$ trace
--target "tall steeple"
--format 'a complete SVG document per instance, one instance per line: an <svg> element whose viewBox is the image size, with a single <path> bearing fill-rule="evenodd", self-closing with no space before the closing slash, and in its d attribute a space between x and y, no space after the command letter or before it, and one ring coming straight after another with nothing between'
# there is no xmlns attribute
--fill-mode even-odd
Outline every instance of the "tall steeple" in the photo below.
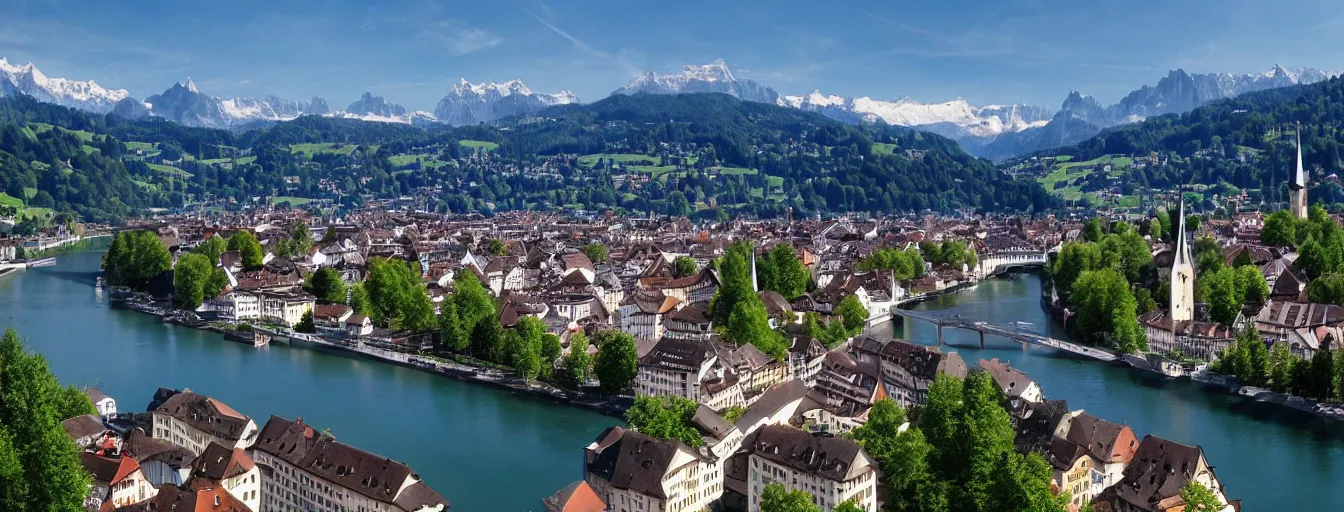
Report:
<svg viewBox="0 0 1344 512"><path fill-rule="evenodd" d="M1194 288L1195 269L1187 239L1183 193L1182 191L1178 213L1178 227L1175 239L1175 244L1171 275L1169 316L1173 322L1173 328L1176 328L1175 322L1193 320Z"/></svg>
<svg viewBox="0 0 1344 512"><path fill-rule="evenodd" d="M760 290L758 284L756 264L756 248L754 244L752 244L751 249L750 261L751 269L751 279L753 292L759 292Z"/></svg>
<svg viewBox="0 0 1344 512"><path fill-rule="evenodd" d="M1301 148L1301 125L1298 123L1296 139L1296 169L1289 183L1290 210L1294 217L1301 219L1307 218L1308 210L1307 187Z"/></svg>

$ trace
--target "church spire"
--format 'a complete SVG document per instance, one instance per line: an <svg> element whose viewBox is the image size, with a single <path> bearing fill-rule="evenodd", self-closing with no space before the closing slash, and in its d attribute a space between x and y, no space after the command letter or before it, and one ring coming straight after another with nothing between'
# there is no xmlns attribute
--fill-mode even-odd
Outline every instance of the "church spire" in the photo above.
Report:
<svg viewBox="0 0 1344 512"><path fill-rule="evenodd" d="M1178 214L1178 230L1175 239L1176 245L1175 260L1175 264L1193 264L1193 259L1191 256L1187 241L1186 226L1186 217L1184 213L1184 197L1182 191L1180 195Z"/></svg>
<svg viewBox="0 0 1344 512"><path fill-rule="evenodd" d="M1308 215L1308 204L1306 176L1302 154L1301 134L1302 128L1299 122L1297 126L1296 141L1296 169L1289 182L1289 195L1290 211L1296 218L1305 219Z"/></svg>
<svg viewBox="0 0 1344 512"><path fill-rule="evenodd" d="M1296 138L1296 170L1289 187L1294 190L1301 189L1306 187L1306 175L1304 171L1301 143L1301 125L1298 123Z"/></svg>

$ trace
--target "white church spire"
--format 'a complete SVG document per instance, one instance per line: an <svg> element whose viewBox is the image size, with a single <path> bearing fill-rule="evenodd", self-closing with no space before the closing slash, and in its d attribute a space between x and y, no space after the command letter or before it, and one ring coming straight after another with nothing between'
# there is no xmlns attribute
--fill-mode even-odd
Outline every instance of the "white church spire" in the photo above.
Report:
<svg viewBox="0 0 1344 512"><path fill-rule="evenodd" d="M1307 218L1308 209L1307 186L1302 153L1301 134L1302 128L1299 122L1297 127L1296 142L1296 169L1289 182L1290 210L1295 217L1303 219Z"/></svg>
<svg viewBox="0 0 1344 512"><path fill-rule="evenodd" d="M1177 328L1176 322L1193 320L1194 288L1195 269L1187 241L1186 224L1185 220L1183 191L1182 190L1178 215L1178 226L1175 238L1175 252L1172 265L1170 292L1170 302L1169 315L1173 323L1173 329Z"/></svg>

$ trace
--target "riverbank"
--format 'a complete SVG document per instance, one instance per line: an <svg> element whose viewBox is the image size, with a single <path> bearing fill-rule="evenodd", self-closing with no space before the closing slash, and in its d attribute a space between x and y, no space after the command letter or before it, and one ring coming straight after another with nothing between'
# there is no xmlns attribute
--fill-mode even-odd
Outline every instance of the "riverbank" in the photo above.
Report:
<svg viewBox="0 0 1344 512"><path fill-rule="evenodd" d="M253 326L252 329L266 337L266 343L255 342L253 336L237 336L238 331L208 322L189 320L187 312L167 308L166 304L151 299L142 293L114 298L111 302L112 306L142 313L158 318L161 322L217 334L226 341L251 345L258 348L277 344L391 364L461 381L484 385L509 391L520 395L589 410L620 419L633 403L633 397L623 396L607 397L600 394L569 390L538 381L531 382L507 370L484 364L475 365L426 354L404 352L392 347L382 347L358 338L331 338L296 332L286 328Z"/></svg>
<svg viewBox="0 0 1344 512"><path fill-rule="evenodd" d="M1235 377L1220 375L1208 371L1206 365L1194 365L1172 359L1163 354L1149 353L1137 355L1125 355L1110 363L1147 377L1170 380L1185 380L1199 383L1206 392L1228 395L1245 404L1282 409L1286 412L1308 415L1313 419L1324 421L1344 427L1344 404L1319 402L1300 397L1247 386L1240 386ZM1040 303L1041 310L1051 322L1063 330L1064 325L1060 317L1062 308L1052 306L1043 294ZM937 295L910 302L911 306L935 298ZM991 276L987 279L997 279L1014 273ZM958 293L968 288L957 288L951 293Z"/></svg>

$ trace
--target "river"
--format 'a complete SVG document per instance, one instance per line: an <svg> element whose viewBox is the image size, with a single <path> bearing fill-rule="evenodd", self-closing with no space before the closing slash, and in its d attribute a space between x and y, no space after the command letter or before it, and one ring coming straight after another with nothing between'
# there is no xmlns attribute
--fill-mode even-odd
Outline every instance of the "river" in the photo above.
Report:
<svg viewBox="0 0 1344 512"><path fill-rule="evenodd" d="M454 511L478 512L543 510L540 499L582 477L582 449L605 428L619 422L613 418L476 384L460 382L411 369L312 350L277 346L259 349L227 341L217 334L162 324L147 314L109 309L94 289L101 253L87 252L60 257L57 266L33 269L0 279L0 327L15 327L30 348L42 354L63 383L96 386L117 399L120 411L143 411L158 387L186 388L218 398L263 425L270 416L299 417L318 428L327 428L340 441L408 463L427 483L452 502Z"/></svg>
<svg viewBox="0 0 1344 512"><path fill-rule="evenodd" d="M110 310L94 289L100 254L89 252L60 257L58 265L0 278L0 325L17 328L29 347L43 354L62 383L95 385L115 397L122 411L143 410L157 387L184 387L219 398L263 424L270 415L300 417L345 442L407 463L461 511L541 511L540 499L581 477L581 449L616 419L471 383L460 382L401 367L312 350L279 346L257 349L226 341L216 334L162 324L144 313ZM1246 406L1235 396L1206 392L1195 382L1154 379L1118 366L1069 358L1044 348L1021 349L1018 344L988 336L988 350L980 351L976 333L947 329L944 338L973 365L981 358L1004 358L1040 382L1047 397L1067 399L1069 405L1133 427L1138 435L1153 434L1184 443L1201 445L1233 498L1243 498L1246 510L1337 510L1344 506L1344 487L1334 484L1344 474L1344 446L1336 435L1313 422L1281 419L1284 415ZM1054 337L1064 337L1063 330L1050 324L1039 306L1040 280L1031 274L985 282L972 289L919 304L915 309L1007 324L1023 321ZM936 344L936 328L916 321L901 325L884 324L875 330L923 343Z"/></svg>
<svg viewBox="0 0 1344 512"><path fill-rule="evenodd" d="M1248 405L1238 397L1206 391L1199 383L1160 379L1112 364L1077 360L1046 348L1032 347L1024 351L1018 343L986 336L986 350L980 350L978 333L944 328L944 340L973 367L979 359L1000 358L1027 373L1041 385L1047 398L1067 400L1071 409L1083 409L1098 416L1132 426L1138 436L1152 434L1183 443L1202 446L1231 497L1243 499L1244 510L1339 510L1344 508L1344 489L1335 478L1344 477L1344 444L1332 428L1290 414ZM1039 304L1041 282L1037 275L1027 274L1001 280L988 280L968 290L918 304L914 309L940 315L955 314L1000 325L1028 322L1040 333L1065 340L1062 326L1052 325ZM912 320L895 323L876 326L875 331L889 335L897 329L896 336L926 344L938 343L934 325Z"/></svg>

